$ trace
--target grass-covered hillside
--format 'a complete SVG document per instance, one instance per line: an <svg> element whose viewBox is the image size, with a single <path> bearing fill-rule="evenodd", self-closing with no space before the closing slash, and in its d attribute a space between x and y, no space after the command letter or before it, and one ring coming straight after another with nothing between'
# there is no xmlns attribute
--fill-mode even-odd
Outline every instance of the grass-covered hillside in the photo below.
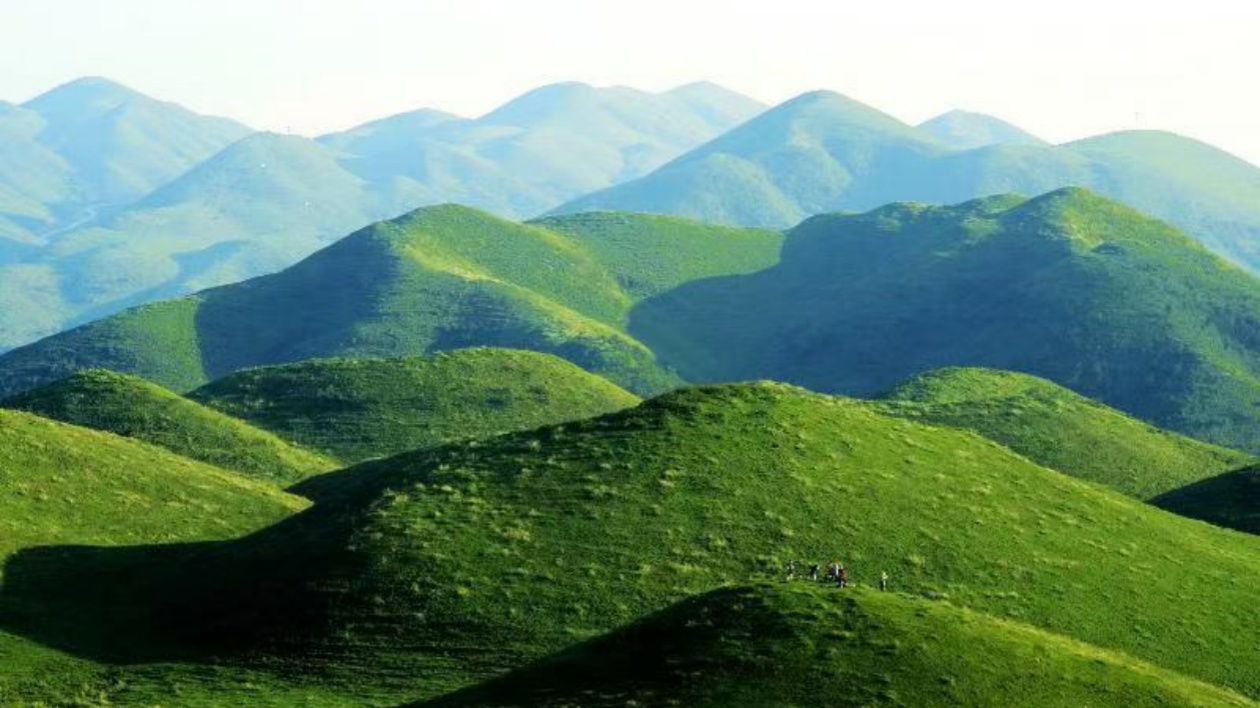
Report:
<svg viewBox="0 0 1260 708"><path fill-rule="evenodd" d="M1260 535L1260 466L1229 472L1170 491L1153 499L1152 503L1170 511L1238 530Z"/></svg>
<svg viewBox="0 0 1260 708"><path fill-rule="evenodd" d="M419 705L425 708L493 708L666 706L786 708L883 705L940 706L1253 706L1245 697L1109 651L951 605L868 589L767 585L723 589L680 604L600 639L575 646L542 662L466 691Z"/></svg>
<svg viewBox="0 0 1260 708"><path fill-rule="evenodd" d="M899 203L859 215L838 214L814 217L789 233L779 265L755 274L697 281L648 300L633 313L630 331L692 382L768 378L801 384L813 389L867 395L883 392L913 375L948 366L980 366L1035 374L1162 427L1238 449L1260 451L1260 280L1223 261L1170 226L1084 190L1069 189L1034 198L997 197L946 207Z"/></svg>
<svg viewBox="0 0 1260 708"><path fill-rule="evenodd" d="M983 369L950 368L918 376L894 389L877 403L879 411L927 423L942 424L968 429L1002 444L1044 466L1092 481L1144 500L1181 487L1255 464L1255 457L1163 431L1046 380L1024 374Z"/></svg>
<svg viewBox="0 0 1260 708"><path fill-rule="evenodd" d="M337 464L312 452L295 446L270 433L189 400L137 377L103 370L88 370L0 403L5 408L22 410L48 418L146 441L187 457L263 480L288 485L307 477L336 468Z"/></svg>
<svg viewBox="0 0 1260 708"><path fill-rule="evenodd" d="M267 484L179 456L155 446L14 411L0 410L0 562L24 547L55 544L91 544L112 545L205 540L232 538L278 521L307 505L306 501L284 493Z"/></svg>
<svg viewBox="0 0 1260 708"><path fill-rule="evenodd" d="M557 357L532 352L495 349L469 349L433 355L390 359L348 359L316 360L281 366L247 369L192 392L192 399L309 448L316 449L350 463L459 440L479 438L600 415L637 405L638 397Z"/></svg>
<svg viewBox="0 0 1260 708"><path fill-rule="evenodd" d="M168 637L221 672L263 668L357 700L418 700L457 690L721 586L781 577L785 562L845 561L855 584L868 587L886 570L898 591L951 603L1093 644L1249 695L1260 696L1260 668L1252 661L1260 611L1252 600L1260 575L1260 539L1178 517L1096 485L1049 470L972 433L887 417L864 402L829 397L775 384L703 388L674 393L599 419L410 453L335 473L314 509L238 542L192 549L152 549L155 559L173 553L179 564L150 562L150 575L109 570L134 567L135 554L95 554L88 566L54 550L26 555L14 571L32 579L18 594L77 624L74 637L27 625L24 630L55 646L89 648L102 616L126 615L138 596ZM137 665L117 701L142 701L158 684ZM207 671L181 674L181 687L205 692ZM131 593L114 596L108 584L125 581ZM198 569L189 575L167 572L171 565ZM129 662L162 660L139 651ZM218 691L240 689L226 680Z"/></svg>
<svg viewBox="0 0 1260 708"><path fill-rule="evenodd" d="M819 91L782 104L642 177L580 198L556 210L560 213L607 210L671 214L717 223L787 228L815 214L840 210L865 210L893 202L919 201L946 204L1002 193L1036 194L1072 186L1085 186L1177 225L1224 256L1253 270L1260 270L1260 167L1191 138L1159 131L1124 131L1051 147L1009 125L984 116L951 113L916 128L843 96Z"/></svg>
<svg viewBox="0 0 1260 708"><path fill-rule="evenodd" d="M463 206L430 207L356 233L281 273L127 311L0 356L0 393L16 393L63 377L80 369L97 367L132 373L182 392L247 367L330 357L394 357L476 346L510 347L552 353L640 394L676 386L680 379L658 365L651 351L623 331L631 309L645 296L695 278L755 271L776 262L781 236L767 231L729 229L649 216L579 217L538 225L513 223ZM684 249L691 257L678 259L677 243L694 241L702 245ZM627 243L642 233L644 246L635 252Z"/></svg>

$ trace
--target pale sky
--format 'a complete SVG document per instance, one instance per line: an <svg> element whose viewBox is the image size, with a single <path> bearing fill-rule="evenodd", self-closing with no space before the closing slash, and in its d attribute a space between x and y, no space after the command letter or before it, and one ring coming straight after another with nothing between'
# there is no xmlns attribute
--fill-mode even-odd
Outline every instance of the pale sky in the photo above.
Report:
<svg viewBox="0 0 1260 708"><path fill-rule="evenodd" d="M914 123L955 107L992 113L1055 142L1133 127L1166 129L1203 139L1260 164L1260 104L1256 77L1260 65L1260 4L1252 0L1044 0L1038 3L996 0L634 0L0 0L0 98L18 102L80 75L101 75L198 111L233 117L257 128L316 134L419 107L435 107L473 117L538 84L569 80L660 90L696 80L711 80L770 103L813 89L833 89Z"/></svg>

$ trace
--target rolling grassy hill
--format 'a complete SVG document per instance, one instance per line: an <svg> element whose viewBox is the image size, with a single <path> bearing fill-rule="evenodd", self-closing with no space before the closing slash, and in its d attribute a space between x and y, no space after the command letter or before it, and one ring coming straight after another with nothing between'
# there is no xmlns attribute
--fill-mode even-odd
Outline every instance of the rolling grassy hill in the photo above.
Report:
<svg viewBox="0 0 1260 708"><path fill-rule="evenodd" d="M815 390L875 395L914 375L946 366L977 366L1033 373L1164 428L1241 450L1260 451L1260 338L1260 281L1223 261L1172 227L1081 189L1070 189L1034 198L996 197L943 208L912 204L892 205L861 215L836 214L813 218L789 233L779 265L752 275L716 278L685 285L642 303L632 314L630 332L653 348L660 359L693 382L768 378L801 384Z"/></svg>
<svg viewBox="0 0 1260 708"><path fill-rule="evenodd" d="M248 369L198 389L190 395L194 400L312 449L316 449L349 463L465 439L480 438L604 414L637 405L639 398L557 357L531 352L494 349L467 349L424 357L317 360L288 365Z"/></svg>
<svg viewBox="0 0 1260 708"><path fill-rule="evenodd" d="M154 625L219 669L265 667L350 696L420 700L469 685L721 586L781 575L785 561L845 560L857 585L869 585L882 569L890 573L897 589L1050 631L1255 697L1260 691L1253 641L1260 624L1253 590L1260 581L1260 539L1177 517L1096 485L1047 470L975 434L883 416L865 402L833 398L775 384L697 389L674 393L603 418L401 455L336 473L314 509L232 544L148 550L150 575L135 573L135 553L77 555L65 548L25 553L9 570L20 577L6 591L74 624L72 636L29 622L20 629L52 647L90 653L103 617L126 616L141 597ZM136 681L119 696L141 701L155 684ZM161 660L137 650L115 661Z"/></svg>
<svg viewBox="0 0 1260 708"><path fill-rule="evenodd" d="M1143 500L1256 463L1253 457L1157 429L1046 380L1023 374L982 369L944 369L913 378L879 400L878 409L884 413L927 423L948 425L967 429L1000 443L1041 465L1104 485Z"/></svg>
<svg viewBox="0 0 1260 708"><path fill-rule="evenodd" d="M63 377L83 368L103 368L135 374L182 392L247 367L295 362L310 358L399 356L477 346L528 349L555 354L640 394L676 386L679 379L657 365L651 352L623 331L632 307L646 296L694 278L755 271L775 262L782 236L774 232L707 227L674 219L628 215L550 220L541 225L513 223L461 206L430 207L358 232L279 274L127 311L0 356L0 393L16 393ZM674 257L681 242L683 251L697 257L683 260ZM641 235L641 249L630 244Z"/></svg>
<svg viewBox="0 0 1260 708"><path fill-rule="evenodd" d="M738 706L787 707L862 706L887 703L918 706L1010 705L1045 706L1119 705L1134 706L1253 706L1246 698L1112 652L943 603L853 588L845 592L796 584L729 588L687 601L607 636L575 647L538 664L457 694L417 705L426 708L507 707Z"/></svg>
<svg viewBox="0 0 1260 708"><path fill-rule="evenodd" d="M14 288L0 288L0 351L125 308L284 269L353 229L427 205L458 201L514 218L535 215L584 193L638 176L761 111L763 105L714 85L694 85L659 94L570 83L538 89L475 121L433 111L416 111L317 139L235 130L229 140L218 140L225 127L105 81L81 81L34 102L72 121L46 128L34 109L0 106L0 282L14 282ZM108 193L66 205L49 204L77 188L61 157L38 141L53 133L85 160L98 160L90 172ZM41 232L56 233L46 244L21 224L48 222ZM8 183L31 186L19 191Z"/></svg>
<svg viewBox="0 0 1260 708"><path fill-rule="evenodd" d="M555 210L557 214L601 210L624 210L679 215L715 223L786 228L820 212L867 209L892 202L917 201L946 204L1002 193L1036 194L1072 186L1087 187L1173 223L1224 256L1256 272L1260 264L1260 167L1193 139L1161 131L1125 131L1051 147L989 117L952 113L915 128L840 95L810 93L782 104L642 177L580 198Z"/></svg>
<svg viewBox="0 0 1260 708"><path fill-rule="evenodd" d="M51 419L146 441L181 455L262 480L288 485L315 474L335 469L337 464L312 452L293 446L274 435L184 398L168 390L139 378L103 370L89 370L0 403L1 407L29 412Z"/></svg>

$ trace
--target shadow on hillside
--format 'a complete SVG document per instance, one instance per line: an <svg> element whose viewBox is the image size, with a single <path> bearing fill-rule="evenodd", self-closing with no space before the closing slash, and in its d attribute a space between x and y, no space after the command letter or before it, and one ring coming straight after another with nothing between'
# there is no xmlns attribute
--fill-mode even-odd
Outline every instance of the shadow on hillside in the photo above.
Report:
<svg viewBox="0 0 1260 708"><path fill-rule="evenodd" d="M1260 535L1260 465L1222 474L1165 493L1152 499L1150 503L1165 510L1243 532Z"/></svg>
<svg viewBox="0 0 1260 708"><path fill-rule="evenodd" d="M7 559L0 591L0 629L77 656L118 664L228 657L282 651L287 642L302 643L321 636L332 603L348 596L354 572L353 554L346 551L353 524L341 510L315 508L254 534L231 541L123 547L54 546L24 549Z"/></svg>

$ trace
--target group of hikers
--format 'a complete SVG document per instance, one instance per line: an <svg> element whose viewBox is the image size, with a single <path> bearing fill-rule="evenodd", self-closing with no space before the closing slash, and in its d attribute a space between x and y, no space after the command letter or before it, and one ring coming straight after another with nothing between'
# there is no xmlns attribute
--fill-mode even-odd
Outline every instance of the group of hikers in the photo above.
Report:
<svg viewBox="0 0 1260 708"><path fill-rule="evenodd" d="M846 588L849 584L849 571L839 560L831 562L827 567L825 578L826 582L834 582L838 588ZM821 570L821 566L816 563L809 566L807 575L810 581L819 583ZM795 560L787 562L787 581L792 581L796 579L798 572L798 564ZM885 571L881 571L879 581L879 588L882 592L887 590L890 575Z"/></svg>

